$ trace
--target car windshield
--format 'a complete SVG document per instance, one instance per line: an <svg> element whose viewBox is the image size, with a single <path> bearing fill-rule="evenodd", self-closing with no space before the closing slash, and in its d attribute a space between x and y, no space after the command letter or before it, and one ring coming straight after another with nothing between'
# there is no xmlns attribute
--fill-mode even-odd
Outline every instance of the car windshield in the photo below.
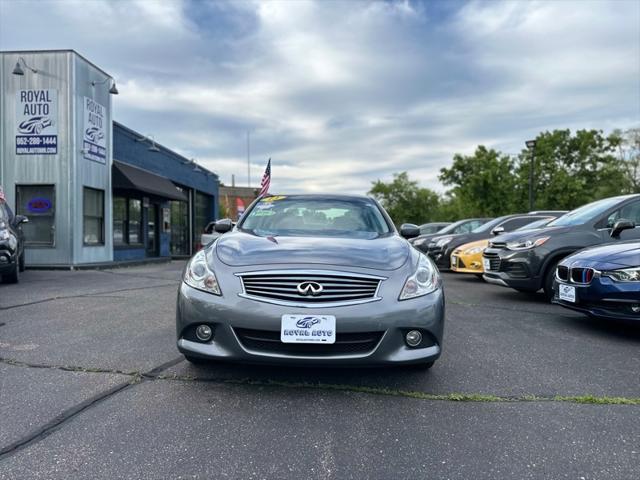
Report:
<svg viewBox="0 0 640 480"><path fill-rule="evenodd" d="M508 217L504 216L506 217L502 217L496 218L481 225L473 230L472 229L472 233L480 233L489 232L496 226L502 222Z"/></svg>
<svg viewBox="0 0 640 480"><path fill-rule="evenodd" d="M467 219L463 219L465 220L460 220L449 225L445 227L437 232L439 234L445 234L453 232L455 230L466 223L473 221L474 220Z"/></svg>
<svg viewBox="0 0 640 480"><path fill-rule="evenodd" d="M320 236L371 239L392 232L378 206L371 199L361 198L333 198L294 196L270 196L260 200L242 220L239 229L261 236Z"/></svg>
<svg viewBox="0 0 640 480"><path fill-rule="evenodd" d="M566 226L581 225L591 220L594 220L598 218L609 209L621 201L621 197L613 197L593 202L571 211L548 224L548 226Z"/></svg>
<svg viewBox="0 0 640 480"><path fill-rule="evenodd" d="M550 221L554 219L554 217L547 217L549 218L544 218L525 225L516 229L518 231L523 230L527 230L539 228L547 225Z"/></svg>
<svg viewBox="0 0 640 480"><path fill-rule="evenodd" d="M438 232L442 227L443 226L439 225L435 224L436 225L423 225L419 227L420 231L420 234L429 234Z"/></svg>

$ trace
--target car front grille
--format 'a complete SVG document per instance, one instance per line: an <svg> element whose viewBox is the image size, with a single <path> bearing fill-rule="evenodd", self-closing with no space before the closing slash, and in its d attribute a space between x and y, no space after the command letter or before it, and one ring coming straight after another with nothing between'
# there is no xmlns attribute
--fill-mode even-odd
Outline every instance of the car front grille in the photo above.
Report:
<svg viewBox="0 0 640 480"><path fill-rule="evenodd" d="M272 303L288 305L316 305L323 306L337 304L343 305L378 300L377 293L380 282L385 278L353 273L326 271L266 271L264 272L249 272L237 274L241 279L244 291L242 296ZM313 288L303 288L313 283Z"/></svg>
<svg viewBox="0 0 640 480"><path fill-rule="evenodd" d="M569 279L569 271L568 267L560 265L557 268L556 274L558 279L564 281L568 281Z"/></svg>
<svg viewBox="0 0 640 480"><path fill-rule="evenodd" d="M596 270L592 268L576 267L571 267L571 268L561 265L557 267L556 274L557 279L564 282L582 285L589 285L596 275Z"/></svg>
<svg viewBox="0 0 640 480"><path fill-rule="evenodd" d="M487 260L489 260L489 267L490 271L499 271L501 266L501 260L498 254L497 253L489 252L485 251L483 254L483 258Z"/></svg>
<svg viewBox="0 0 640 480"><path fill-rule="evenodd" d="M246 349L268 353L313 357L318 356L349 355L364 355L374 350L382 338L383 332L336 333L336 340L334 344L316 344L284 343L280 341L280 331L270 331L238 328L234 328L235 333L241 343Z"/></svg>

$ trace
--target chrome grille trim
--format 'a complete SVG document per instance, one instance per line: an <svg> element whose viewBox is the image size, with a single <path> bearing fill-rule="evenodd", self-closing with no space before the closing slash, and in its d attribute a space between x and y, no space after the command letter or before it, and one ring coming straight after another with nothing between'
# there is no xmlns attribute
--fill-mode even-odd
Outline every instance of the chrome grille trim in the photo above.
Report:
<svg viewBox="0 0 640 480"><path fill-rule="evenodd" d="M241 297L272 304L307 308L330 307L353 305L382 300L378 295L378 291L382 282L386 277L350 272L326 270L268 270L242 272L234 274L241 280L242 293L237 294ZM299 283L309 281L320 283L323 287L322 293L317 296L302 296L296 291Z"/></svg>

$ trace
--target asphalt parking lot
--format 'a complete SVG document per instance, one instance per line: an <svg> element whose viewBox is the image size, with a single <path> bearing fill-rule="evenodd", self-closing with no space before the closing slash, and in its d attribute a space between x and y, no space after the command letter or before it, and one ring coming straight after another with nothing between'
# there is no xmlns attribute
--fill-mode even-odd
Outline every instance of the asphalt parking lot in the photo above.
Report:
<svg viewBox="0 0 640 480"><path fill-rule="evenodd" d="M342 369L286 368L215 364L199 368L185 362L174 346L174 303L182 262L100 271L26 271L19 285L0 285L0 479L141 478L463 478L636 479L640 477L640 325L605 324L545 303L540 295L525 295L483 283L474 277L444 274L447 303L447 321L443 356L429 372L410 368Z"/></svg>

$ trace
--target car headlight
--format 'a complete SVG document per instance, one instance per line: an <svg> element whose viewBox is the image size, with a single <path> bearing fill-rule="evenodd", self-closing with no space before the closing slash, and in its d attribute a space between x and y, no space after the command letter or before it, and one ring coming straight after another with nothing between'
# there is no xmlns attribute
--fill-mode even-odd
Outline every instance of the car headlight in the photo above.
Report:
<svg viewBox="0 0 640 480"><path fill-rule="evenodd" d="M485 247L476 246L466 250L463 253L466 255L473 255L481 253L484 251Z"/></svg>
<svg viewBox="0 0 640 480"><path fill-rule="evenodd" d="M193 288L217 295L221 295L221 293L217 279L214 273L208 266L206 258L205 250L201 250L193 256L186 268L184 276L184 282Z"/></svg>
<svg viewBox="0 0 640 480"><path fill-rule="evenodd" d="M609 277L616 281L623 282L640 282L640 267L633 267L631 268L621 269L602 272L601 275Z"/></svg>
<svg viewBox="0 0 640 480"><path fill-rule="evenodd" d="M440 279L437 269L431 260L424 254L420 254L417 269L412 275L408 277L400 294L399 300L404 300L418 297L426 295L434 291L439 287Z"/></svg>
<svg viewBox="0 0 640 480"><path fill-rule="evenodd" d="M550 237L541 237L537 238L528 238L511 242L507 242L506 245L507 249L516 251L523 250L527 250L535 248L545 243Z"/></svg>
<svg viewBox="0 0 640 480"><path fill-rule="evenodd" d="M425 244L427 241L427 239L414 239L410 240L410 244L411 242L414 246L421 245Z"/></svg>
<svg viewBox="0 0 640 480"><path fill-rule="evenodd" d="M448 236L449 237L444 237L440 239L438 239L436 243L436 247L443 247L443 246L451 241L452 237Z"/></svg>

